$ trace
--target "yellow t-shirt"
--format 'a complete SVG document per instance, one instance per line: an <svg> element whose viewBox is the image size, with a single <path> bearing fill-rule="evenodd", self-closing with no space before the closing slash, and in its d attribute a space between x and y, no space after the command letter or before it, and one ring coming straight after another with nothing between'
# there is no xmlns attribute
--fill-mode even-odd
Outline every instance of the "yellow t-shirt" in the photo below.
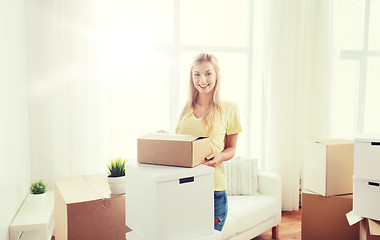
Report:
<svg viewBox="0 0 380 240"><path fill-rule="evenodd" d="M202 118L196 118L192 110L179 122L177 132L180 134L193 135L206 136L211 138L212 153L219 153L223 151L225 146L225 141L226 135L230 135L238 133L242 131L238 106L232 102L223 101L222 104L223 112L221 121L215 120L213 127L215 128L214 134L211 136L207 136L204 126L202 122ZM214 181L214 191L222 191L226 190L227 184L226 180L226 176L223 162L215 166Z"/></svg>

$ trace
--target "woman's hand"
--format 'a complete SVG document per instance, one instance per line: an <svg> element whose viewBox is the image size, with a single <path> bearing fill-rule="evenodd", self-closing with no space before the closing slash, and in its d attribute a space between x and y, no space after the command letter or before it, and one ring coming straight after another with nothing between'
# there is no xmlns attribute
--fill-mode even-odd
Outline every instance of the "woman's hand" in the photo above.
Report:
<svg viewBox="0 0 380 240"><path fill-rule="evenodd" d="M215 168L216 165L224 161L230 160L234 155L236 150L236 144L238 136L237 132L236 134L228 135L226 136L226 140L225 149L220 153L214 153L207 156L205 160L204 165L210 166Z"/></svg>
<svg viewBox="0 0 380 240"><path fill-rule="evenodd" d="M206 161L202 164L213 167L215 168L217 164L220 164L218 163L223 162L223 157L222 153L213 153L211 154L206 157Z"/></svg>
<svg viewBox="0 0 380 240"><path fill-rule="evenodd" d="M168 131L164 130L160 130L156 131L156 133L170 133Z"/></svg>

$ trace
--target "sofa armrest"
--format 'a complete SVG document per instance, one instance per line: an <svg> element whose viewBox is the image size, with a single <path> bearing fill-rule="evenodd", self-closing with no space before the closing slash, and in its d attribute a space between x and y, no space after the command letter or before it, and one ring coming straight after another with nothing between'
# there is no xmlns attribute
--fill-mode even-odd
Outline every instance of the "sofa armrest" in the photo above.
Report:
<svg viewBox="0 0 380 240"><path fill-rule="evenodd" d="M258 171L258 190L261 195L269 196L278 199L280 209L281 209L282 197L282 181L280 175L273 173L266 172L262 171Z"/></svg>

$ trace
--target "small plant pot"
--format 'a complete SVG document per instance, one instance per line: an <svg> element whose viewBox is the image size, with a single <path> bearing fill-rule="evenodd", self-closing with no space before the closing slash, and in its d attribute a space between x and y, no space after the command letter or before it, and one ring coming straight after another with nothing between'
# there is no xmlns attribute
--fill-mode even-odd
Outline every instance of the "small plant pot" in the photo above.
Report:
<svg viewBox="0 0 380 240"><path fill-rule="evenodd" d="M30 202L32 206L41 207L45 206L47 201L47 196L46 191L45 193L39 194L31 194L30 192Z"/></svg>
<svg viewBox="0 0 380 240"><path fill-rule="evenodd" d="M126 191L126 177L124 176L120 176L122 177L107 177L108 182L111 192L111 194L116 195L120 195L125 193Z"/></svg>

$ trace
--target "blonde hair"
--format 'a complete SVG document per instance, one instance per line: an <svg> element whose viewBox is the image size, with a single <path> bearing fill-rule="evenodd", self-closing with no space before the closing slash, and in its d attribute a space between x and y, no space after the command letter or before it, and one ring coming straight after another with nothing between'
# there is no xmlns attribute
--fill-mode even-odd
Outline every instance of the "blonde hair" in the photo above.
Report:
<svg viewBox="0 0 380 240"><path fill-rule="evenodd" d="M205 128L205 135L209 136L213 135L215 129L213 128L214 124L217 119L221 120L222 113L223 111L220 98L220 87L221 83L220 70L218 64L217 58L213 54L201 53L195 57L193 61L190 69L189 88L189 93L187 101L181 113L176 129L177 134L179 130L179 125L180 121L188 115L195 106L199 93L195 87L193 81L193 75L192 71L194 66L206 62L210 63L214 68L216 75L216 81L214 89L213 96L211 104L206 111L202 118L202 121Z"/></svg>

